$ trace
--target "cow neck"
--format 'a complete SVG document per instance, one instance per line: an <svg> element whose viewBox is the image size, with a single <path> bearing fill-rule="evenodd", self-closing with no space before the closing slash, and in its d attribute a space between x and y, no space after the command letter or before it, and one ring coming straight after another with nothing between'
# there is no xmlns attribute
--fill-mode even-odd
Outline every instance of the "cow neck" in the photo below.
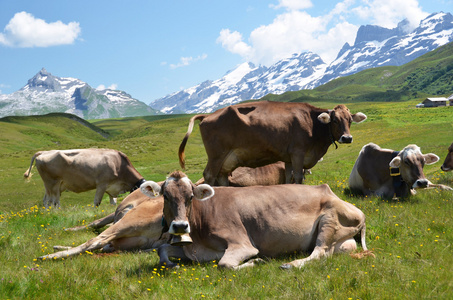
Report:
<svg viewBox="0 0 453 300"><path fill-rule="evenodd" d="M403 179L400 172L400 168L394 168L390 167L390 175L392 178L392 182L394 190L394 195L397 197L402 197L403 193L403 190L408 186L406 182ZM400 152L398 151L393 151L392 154L392 161Z"/></svg>
<svg viewBox="0 0 453 300"><path fill-rule="evenodd" d="M333 136L332 129L332 122L329 122L328 126L329 128L329 136L331 140L331 142L334 146L335 144L335 149L338 149L338 145L337 145L335 140Z"/></svg>
<svg viewBox="0 0 453 300"><path fill-rule="evenodd" d="M145 182L147 181L143 178L141 179L135 183L135 184L130 191L130 193L131 193L139 188L140 188L141 185Z"/></svg>

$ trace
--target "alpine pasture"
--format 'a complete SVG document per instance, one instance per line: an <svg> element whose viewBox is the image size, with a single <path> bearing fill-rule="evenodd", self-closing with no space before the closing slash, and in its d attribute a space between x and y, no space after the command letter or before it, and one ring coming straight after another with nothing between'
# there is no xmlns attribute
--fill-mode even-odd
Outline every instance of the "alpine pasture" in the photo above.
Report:
<svg viewBox="0 0 453 300"><path fill-rule="evenodd" d="M353 143L341 145L337 149L332 145L322 161L317 164L306 178L305 184L314 185L326 182L339 197L359 207L367 217L367 246L377 257L355 259L346 254L312 262L302 269L279 270L281 264L306 255L299 253L268 260L266 264L236 272L217 268L216 261L202 264L178 261L180 268L171 270L159 266L157 252L87 253L70 259L54 261L38 261L37 257L53 252L53 245L76 246L97 235L101 231L66 232L64 228L82 225L109 214L115 210L106 196L98 208L92 206L94 191L78 194L66 192L61 195L61 209L43 209L44 186L35 167L30 180L23 180L23 174L29 166L32 155L39 150L82 148L94 147L116 149L125 153L139 172L148 180L161 181L171 172L179 169L177 150L188 126L189 115L143 117L101 120L93 120L90 127L60 114L30 117L13 117L0 119L0 293L0 299L103 299L124 298L147 299L442 299L453 298L453 248L453 195L452 191L422 190L412 197L404 200L386 200L374 197L361 197L350 195L347 184L349 174L361 148L371 141L383 147L399 150L409 144L416 143L424 153L432 152L440 156L440 162L424 167L425 176L433 182L453 186L453 174L440 171L441 164L453 139L453 107L415 109L418 100L399 102L345 103L353 113L361 111L369 117L364 123L351 125ZM197 123L186 148L186 173L194 182L201 177L207 160ZM317 102L318 107L333 108L335 103Z"/></svg>

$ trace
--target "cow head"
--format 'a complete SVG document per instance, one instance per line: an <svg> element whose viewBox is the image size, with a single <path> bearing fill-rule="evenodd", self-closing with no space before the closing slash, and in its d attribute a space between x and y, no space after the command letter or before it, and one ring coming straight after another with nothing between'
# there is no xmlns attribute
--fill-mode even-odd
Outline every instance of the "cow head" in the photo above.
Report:
<svg viewBox="0 0 453 300"><path fill-rule="evenodd" d="M399 168L402 178L411 189L420 188L426 188L430 182L425 177L423 172L423 168L425 164L429 165L435 163L439 160L438 156L432 153L422 154L419 147L415 145L408 145L395 157L390 161L389 166L392 168Z"/></svg>
<svg viewBox="0 0 453 300"><path fill-rule="evenodd" d="M350 126L352 122L359 123L363 121L367 118L365 114L359 112L355 114L351 114L349 110L346 106L342 105L337 105L334 109L327 112L323 112L318 116L318 120L325 124L330 124L330 128L333 141L337 141L340 143L352 143L352 136L350 133Z"/></svg>
<svg viewBox="0 0 453 300"><path fill-rule="evenodd" d="M453 168L453 143L449 146L448 151L448 153L441 167L441 169L445 172L451 171Z"/></svg>
<svg viewBox="0 0 453 300"><path fill-rule="evenodd" d="M152 181L148 181L142 184L140 188L144 194L152 198L163 195L164 199L164 217L169 227L169 233L178 236L184 235L190 233L190 226L189 221L192 208L192 198L203 202L214 196L214 191L212 187L206 184L201 184L196 187L183 172L177 171L172 173L162 185L160 185Z"/></svg>

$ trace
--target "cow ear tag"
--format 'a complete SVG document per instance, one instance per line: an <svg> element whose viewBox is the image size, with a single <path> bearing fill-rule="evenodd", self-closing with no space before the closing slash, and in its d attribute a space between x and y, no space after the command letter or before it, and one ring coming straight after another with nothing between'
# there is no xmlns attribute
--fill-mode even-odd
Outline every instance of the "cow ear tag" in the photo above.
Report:
<svg viewBox="0 0 453 300"><path fill-rule="evenodd" d="M215 193L213 188L210 185L206 184L200 184L194 188L194 198L200 201L205 201L209 199L214 196Z"/></svg>
<svg viewBox="0 0 453 300"><path fill-rule="evenodd" d="M140 188L141 192L147 196L151 198L155 198L158 197L161 193L161 187L156 182L152 181L147 181L141 185Z"/></svg>

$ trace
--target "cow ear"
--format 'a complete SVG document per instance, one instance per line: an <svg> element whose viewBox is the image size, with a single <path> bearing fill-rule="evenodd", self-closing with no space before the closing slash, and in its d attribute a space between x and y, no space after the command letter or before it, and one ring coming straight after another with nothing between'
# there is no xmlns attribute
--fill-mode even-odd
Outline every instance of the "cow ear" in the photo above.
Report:
<svg viewBox="0 0 453 300"><path fill-rule="evenodd" d="M393 158L389 164L390 167L395 168L399 168L401 164L401 158L399 156L395 156L397 157Z"/></svg>
<svg viewBox="0 0 453 300"><path fill-rule="evenodd" d="M425 160L425 163L428 165L433 164L439 161L439 157L436 155L432 153L430 153L423 155L423 156Z"/></svg>
<svg viewBox="0 0 453 300"><path fill-rule="evenodd" d="M210 185L206 184L200 184L194 188L194 198L200 201L205 201L209 199L214 196L215 193L213 188Z"/></svg>
<svg viewBox="0 0 453 300"><path fill-rule="evenodd" d="M145 181L140 187L141 192L147 196L151 198L155 198L161 195L161 186L155 182L153 181Z"/></svg>
<svg viewBox="0 0 453 300"><path fill-rule="evenodd" d="M330 121L331 120L329 114L325 112L321 113L318 117L318 120L323 123L326 124L328 124Z"/></svg>
<svg viewBox="0 0 453 300"><path fill-rule="evenodd" d="M362 122L367 119L367 116L364 114L360 112L357 113L352 115L352 118L355 123L359 123Z"/></svg>

